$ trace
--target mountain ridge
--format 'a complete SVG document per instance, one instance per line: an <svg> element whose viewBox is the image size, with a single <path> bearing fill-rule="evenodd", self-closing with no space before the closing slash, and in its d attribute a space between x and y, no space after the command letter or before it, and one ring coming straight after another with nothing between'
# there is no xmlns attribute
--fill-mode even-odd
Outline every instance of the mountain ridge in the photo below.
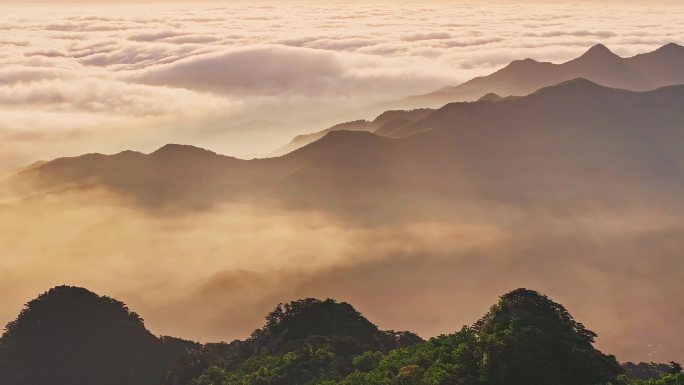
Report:
<svg viewBox="0 0 684 385"><path fill-rule="evenodd" d="M477 77L456 86L446 86L434 92L409 97L393 103L389 103L387 107L414 108L418 106L427 107L438 107L449 102L475 100L488 93L495 93L502 96L525 95L537 89L579 77L586 78L604 86L642 91L656 89L665 85L684 84L684 47L675 43L669 43L653 51L628 57L622 57L615 54L603 44L596 44L577 58L558 64L527 59L513 61L506 66L489 75Z"/></svg>
<svg viewBox="0 0 684 385"><path fill-rule="evenodd" d="M383 115L393 110L419 110L436 109L450 102L467 101L475 101L495 95L497 100L510 96L523 96L542 88L555 85L572 79L583 78L608 87L641 91L652 90L669 85L684 84L684 47L675 43L669 43L653 51L623 58L614 53L602 43L591 47L578 57L560 64L539 61L529 58L512 61L506 66L489 75L477 77L456 86L446 86L427 94L411 96L396 102L384 104L383 108L388 110L371 121L359 120L339 124L321 131L299 135L286 145L279 148L271 155L280 156L322 137L327 132L344 129L372 131L384 136L394 137L401 128L400 117L396 118L394 126L381 129L383 124L392 125L388 122L381 121ZM407 125L418 120L414 118L408 118L403 125Z"/></svg>
<svg viewBox="0 0 684 385"><path fill-rule="evenodd" d="M547 191L564 191L593 199L602 198L619 185L633 194L666 194L669 202L679 180L662 178L663 170L678 172L684 163L676 147L684 134L683 86L671 86L640 92L605 87L584 79L574 79L519 97L508 97L495 102L487 101L450 103L394 130L392 138L365 131L331 131L316 141L281 157L249 160L241 160L198 149L183 147L182 156L165 158L149 154L86 155L82 158L63 158L15 175L0 185L16 182L28 185L27 191L48 191L62 185L94 182L134 197L144 206L209 208L221 202L247 199L251 201L274 200L298 207L335 208L335 212L358 212L359 206L379 207L396 205L404 194L436 194L461 198L483 196L506 200L531 199ZM569 185L562 175L572 175L579 183ZM646 180L660 187L650 191L643 187ZM614 186L606 184L605 180L614 180ZM32 179L38 187L31 190Z"/></svg>
<svg viewBox="0 0 684 385"><path fill-rule="evenodd" d="M281 147L271 154L275 157L285 155L288 153L320 139L328 133L336 131L365 131L377 133L383 136L392 137L394 130L402 127L416 121L430 113L431 109L415 109L411 110L386 110L371 121L363 119L337 124L324 130L306 134L299 135L286 145ZM395 127L389 128L393 125Z"/></svg>

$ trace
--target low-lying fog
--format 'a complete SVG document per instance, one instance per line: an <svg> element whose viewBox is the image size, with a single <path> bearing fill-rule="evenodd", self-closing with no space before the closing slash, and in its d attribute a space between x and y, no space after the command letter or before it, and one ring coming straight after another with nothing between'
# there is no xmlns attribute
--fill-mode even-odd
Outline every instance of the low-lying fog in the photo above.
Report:
<svg viewBox="0 0 684 385"><path fill-rule="evenodd" d="M321 212L289 210L285 208L232 204L201 212L168 213L142 208L111 192L91 188L0 205L0 287L4 299L0 305L0 322L13 320L24 303L55 284L78 285L122 300L143 317L153 333L206 341L241 339L262 324L264 315L278 303L304 297L331 297L350 302L381 328L414 331L425 337L454 331L479 319L503 292L522 286L542 291L565 306L580 321L599 334L599 347L623 360L661 361L684 358L684 347L680 341L684 302L677 299L684 290L684 269L678 261L684 248L684 221L678 213L636 206L587 211L531 209L486 203L447 206L440 219L367 224L346 221Z"/></svg>

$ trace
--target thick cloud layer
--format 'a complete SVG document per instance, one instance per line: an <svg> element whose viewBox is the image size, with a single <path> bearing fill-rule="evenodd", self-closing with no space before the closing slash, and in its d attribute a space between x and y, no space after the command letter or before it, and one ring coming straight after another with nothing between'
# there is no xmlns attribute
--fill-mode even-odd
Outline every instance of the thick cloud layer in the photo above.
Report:
<svg viewBox="0 0 684 385"><path fill-rule="evenodd" d="M527 57L558 62L574 57L598 41L625 56L649 50L668 42L684 42L680 26L684 18L684 9L673 6L619 6L614 3L550 4L498 2L476 3L294 2L161 2L63 3L48 5L11 3L3 5L0 21L0 134L5 148L0 155L0 172L40 159L95 151L114 152L125 148L149 150L171 141L208 146L217 151L240 156L266 154L285 143L295 134L320 129L343 120L371 117L369 105L435 89L494 71L516 58Z"/></svg>

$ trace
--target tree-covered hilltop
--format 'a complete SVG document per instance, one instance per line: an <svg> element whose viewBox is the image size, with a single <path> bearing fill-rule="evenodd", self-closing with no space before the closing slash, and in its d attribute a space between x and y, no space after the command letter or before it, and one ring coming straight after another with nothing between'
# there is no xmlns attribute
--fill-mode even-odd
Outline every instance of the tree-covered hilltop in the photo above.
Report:
<svg viewBox="0 0 684 385"><path fill-rule="evenodd" d="M604 384L616 381L622 369L614 357L605 355L593 347L595 334L576 321L562 306L531 290L518 289L503 296L480 321L471 327L463 327L460 331L389 351L383 351L378 347L355 352L329 343L322 343L312 335L302 340L285 354L273 354L269 351L257 354L242 362L226 359L215 362L202 374L188 383L194 385L226 384L255 385L265 384L340 385L445 385L449 384L534 385L585 385ZM294 325L270 324L273 318L278 321L300 317L297 302L288 308L293 314L280 317L280 307L268 318L266 330L295 330L307 324ZM320 326L311 325L312 331Z"/></svg>
<svg viewBox="0 0 684 385"><path fill-rule="evenodd" d="M608 356L593 348L596 334L576 321L563 306L534 291L523 289L519 289L504 295L473 328L478 336L478 349L480 353L480 364L479 373L483 381L490 384L513 385L551 384L559 385L599 384L613 381L622 371L614 356Z"/></svg>
<svg viewBox="0 0 684 385"><path fill-rule="evenodd" d="M159 383L164 377L169 365L189 348L198 344L169 337L157 338L146 329L141 318L122 303L111 298L98 295L82 288L61 286L49 290L28 303L16 319L7 325L0 341L0 383L4 385L145 385Z"/></svg>
<svg viewBox="0 0 684 385"><path fill-rule="evenodd" d="M280 353L293 350L301 344L310 342L312 338L333 341L352 341L358 351L372 350L387 351L401 346L414 344L423 341L419 336L409 332L382 331L349 304L345 302L339 303L331 299L323 301L313 298L309 298L284 304L280 304L266 316L266 324L263 328L255 330L249 340L255 351L260 352Z"/></svg>
<svg viewBox="0 0 684 385"><path fill-rule="evenodd" d="M613 356L602 353L593 346L596 334L574 319L563 306L532 290L518 289L503 295L480 320L453 333L424 340L410 332L382 331L348 303L310 298L279 305L267 315L265 324L246 339L225 343L199 344L169 337L157 338L145 329L142 319L120 302L79 288L62 286L50 290L27 304L15 321L9 322L0 341L0 384L7 385L273 385L638 385L684 385L684 376L680 364L630 363L620 365Z"/></svg>
<svg viewBox="0 0 684 385"><path fill-rule="evenodd" d="M518 289L502 296L486 315L472 326L465 326L458 332L433 338L423 342L416 340L388 351L382 345L370 346L367 332L378 330L348 305L329 301L304 300L279 307L267 317L267 326L256 331L247 343L255 343L259 346L289 346L285 349L255 349L254 354L247 356L228 354L213 362L207 362L204 372L185 382L190 385L483 385L565 385L640 384L639 380L630 379L615 358L593 348L596 334L574 319L563 306L532 290ZM363 319L351 329L343 320ZM329 336L342 334L331 330L344 331L346 338L339 340ZM258 343L264 335L270 343ZM338 321L331 323L329 318L338 315ZM358 351L365 342L365 351ZM344 311L341 318L336 310ZM652 382L659 385L670 382Z"/></svg>
<svg viewBox="0 0 684 385"><path fill-rule="evenodd" d="M208 349L200 349L193 352L181 364L174 367L167 383L218 383L225 381L272 384L304 384L339 379L353 372L360 365L364 365L360 357L373 356L424 342L419 336L411 332L383 331L367 319L348 303L335 301L331 299L323 300L310 298L279 305L265 317L265 326L254 331L247 340L223 345L217 348L223 351L223 356L217 358L215 344ZM188 370L197 376L188 375Z"/></svg>

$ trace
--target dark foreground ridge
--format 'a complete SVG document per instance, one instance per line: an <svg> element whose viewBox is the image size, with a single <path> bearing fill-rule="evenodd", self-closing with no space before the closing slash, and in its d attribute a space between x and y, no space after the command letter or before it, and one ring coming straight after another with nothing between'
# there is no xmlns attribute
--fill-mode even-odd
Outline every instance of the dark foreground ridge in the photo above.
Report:
<svg viewBox="0 0 684 385"><path fill-rule="evenodd" d="M173 361L196 344L169 337L157 338L146 329L141 318L122 303L108 297L102 297L83 288L60 286L49 290L27 304L16 319L8 324L0 342L0 383L8 385L68 384L131 385L155 384L164 374Z"/></svg>
<svg viewBox="0 0 684 385"><path fill-rule="evenodd" d="M684 380L679 364L628 363L621 366L613 356L602 353L593 346L597 335L574 319L563 306L532 290L518 289L503 295L484 317L471 326L464 326L457 332L425 340L410 332L382 331L349 304L332 300L306 299L278 305L266 318L266 324L246 339L225 343L200 344L168 337L156 338L145 327L142 319L120 302L77 287L61 286L52 289L29 302L16 319L8 324L0 341L0 383L4 385L90 385L94 384L161 385L217 385L222 384L259 385L409 385L485 384L500 385L596 385L600 384L647 385L681 384Z"/></svg>

